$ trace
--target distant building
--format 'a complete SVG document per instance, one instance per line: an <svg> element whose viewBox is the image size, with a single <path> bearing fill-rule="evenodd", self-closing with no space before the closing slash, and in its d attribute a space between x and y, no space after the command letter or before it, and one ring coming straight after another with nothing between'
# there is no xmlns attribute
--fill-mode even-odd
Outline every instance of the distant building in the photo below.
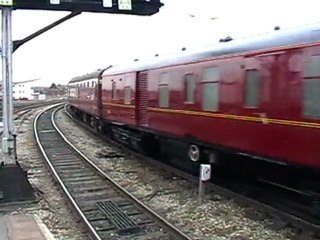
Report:
<svg viewBox="0 0 320 240"><path fill-rule="evenodd" d="M33 89L38 83L38 81L41 79L32 79L34 80L30 80L18 82L14 82L13 85L13 98L17 100L33 100L35 99L35 95Z"/></svg>
<svg viewBox="0 0 320 240"><path fill-rule="evenodd" d="M57 98L66 97L68 94L68 87L67 85L63 85L57 84L59 85L52 84L48 89L47 87L46 96L49 98Z"/></svg>
<svg viewBox="0 0 320 240"><path fill-rule="evenodd" d="M47 87L41 87L35 86L37 87L33 87L31 88L33 92L33 99L36 100L44 100L48 97L47 96L46 94L49 88Z"/></svg>
<svg viewBox="0 0 320 240"><path fill-rule="evenodd" d="M68 88L67 85L61 85L59 84L57 85L53 83L50 87L40 87L38 81L41 79L32 79L34 80L30 80L18 82L14 82L13 85L13 99L18 100L42 100L56 98L66 97L68 92ZM2 84L0 80L0 101L1 101L3 97L3 93Z"/></svg>

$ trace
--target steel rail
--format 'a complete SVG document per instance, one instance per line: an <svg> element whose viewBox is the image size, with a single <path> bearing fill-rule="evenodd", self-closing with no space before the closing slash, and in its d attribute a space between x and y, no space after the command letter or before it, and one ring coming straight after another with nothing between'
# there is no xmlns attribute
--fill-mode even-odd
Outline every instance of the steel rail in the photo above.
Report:
<svg viewBox="0 0 320 240"><path fill-rule="evenodd" d="M90 167L92 169L111 185L112 188L121 193L120 195L124 196L124 198L129 200L133 205L139 209L145 214L149 216L154 222L163 229L172 237L175 239L187 240L191 240L191 238L185 234L154 211L122 187L106 174L68 140L61 130L57 125L55 121L55 116L58 110L64 106L61 105L56 107L53 111L51 115L51 122L54 129L75 153L77 155L87 163ZM76 200L72 195L57 172L46 153L44 148L41 144L39 137L38 136L37 141L43 154L48 165L55 178L59 183L63 191L66 195L76 210L78 214L84 222L96 239L101 239L98 233L94 229L90 222L82 211ZM36 120L38 121L39 117L45 112L43 112L37 116L34 126L36 135L37 129Z"/></svg>
<svg viewBox="0 0 320 240"><path fill-rule="evenodd" d="M111 178L96 165L71 143L57 126L53 118L54 117L52 114L52 118L53 124L56 129L65 142L84 159L102 176L108 180L116 189L120 191L127 197L136 205L150 215L156 222L164 227L178 239L185 240L191 240L191 238L185 234L158 214L137 198L130 193L124 188L122 187ZM58 107L55 111L55 113L58 109ZM62 105L61 108L63 107Z"/></svg>
<svg viewBox="0 0 320 240"><path fill-rule="evenodd" d="M50 170L54 176L54 177L59 184L64 193L67 197L70 202L73 206L79 216L88 228L89 229L91 234L98 240L102 240L98 234L85 216L78 205L75 200L70 193L60 177L51 163L40 140L37 129L37 126L38 120L42 114L43 114L49 109L47 109L42 111L35 117L33 128L34 126L34 134L38 145L45 160L48 165ZM50 109L54 108L62 104L56 104L58 105L53 105Z"/></svg>

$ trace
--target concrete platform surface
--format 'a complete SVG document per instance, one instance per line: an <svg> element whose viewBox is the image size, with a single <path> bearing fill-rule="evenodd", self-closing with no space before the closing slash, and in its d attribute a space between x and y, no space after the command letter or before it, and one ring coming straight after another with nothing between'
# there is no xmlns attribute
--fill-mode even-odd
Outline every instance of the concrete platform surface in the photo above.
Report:
<svg viewBox="0 0 320 240"><path fill-rule="evenodd" d="M53 236L47 228L41 221L37 216L23 215L7 215L3 216L0 216L0 239L3 240L54 240Z"/></svg>

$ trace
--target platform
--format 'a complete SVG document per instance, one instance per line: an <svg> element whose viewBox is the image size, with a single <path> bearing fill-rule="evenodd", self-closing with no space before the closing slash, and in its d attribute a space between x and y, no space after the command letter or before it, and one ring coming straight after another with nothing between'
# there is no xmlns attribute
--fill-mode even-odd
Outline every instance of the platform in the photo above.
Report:
<svg viewBox="0 0 320 240"><path fill-rule="evenodd" d="M27 215L2 215L0 218L0 239L3 240L54 240L53 236L47 228L41 221L37 216Z"/></svg>

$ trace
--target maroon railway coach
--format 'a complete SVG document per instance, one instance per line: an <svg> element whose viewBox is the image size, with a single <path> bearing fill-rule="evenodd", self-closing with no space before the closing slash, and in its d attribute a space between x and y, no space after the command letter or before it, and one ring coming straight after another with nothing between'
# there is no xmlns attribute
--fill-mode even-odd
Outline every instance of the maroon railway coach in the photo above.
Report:
<svg viewBox="0 0 320 240"><path fill-rule="evenodd" d="M101 73L101 71L97 71L80 77L76 77L71 80L68 85L69 87L69 103L73 106L78 109L80 109L85 112L92 115L97 115L98 111L97 106L98 100L98 96L96 87L98 83L98 79Z"/></svg>
<svg viewBox="0 0 320 240"><path fill-rule="evenodd" d="M99 80L104 69L102 70L98 70L89 74L88 74L71 79L68 84L68 90L69 92L68 97L68 101L72 108L78 115L82 117L84 121L89 123L93 126L96 125L96 121L99 119L101 108L101 90L99 86Z"/></svg>
<svg viewBox="0 0 320 240"><path fill-rule="evenodd" d="M152 61L134 62L126 66L110 67L101 73L101 111L99 117L96 111L91 113L98 118L99 125L106 129L115 139L131 145L139 150L146 151L145 146L155 151L155 148L171 147L178 152L180 161L205 162L219 162L219 152L224 151L256 157L262 160L272 160L280 163L320 168L320 161L318 153L320 137L320 24L287 30L282 30L250 38L225 42L194 51L185 51L175 55L164 57L155 57ZM84 105L79 104L75 106L87 111Z"/></svg>

